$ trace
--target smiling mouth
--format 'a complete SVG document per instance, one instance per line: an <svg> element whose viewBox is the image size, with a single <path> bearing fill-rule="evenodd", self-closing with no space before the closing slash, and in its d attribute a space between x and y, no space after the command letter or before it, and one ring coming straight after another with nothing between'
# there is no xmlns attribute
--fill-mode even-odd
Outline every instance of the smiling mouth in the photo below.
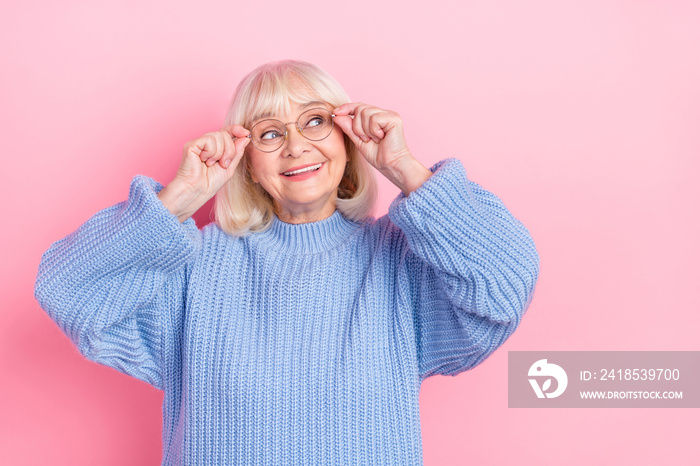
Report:
<svg viewBox="0 0 700 466"><path fill-rule="evenodd" d="M324 163L320 163L315 165L314 165L297 170L285 172L283 172L283 175L288 176L292 176L306 173L315 171L321 168L323 164Z"/></svg>

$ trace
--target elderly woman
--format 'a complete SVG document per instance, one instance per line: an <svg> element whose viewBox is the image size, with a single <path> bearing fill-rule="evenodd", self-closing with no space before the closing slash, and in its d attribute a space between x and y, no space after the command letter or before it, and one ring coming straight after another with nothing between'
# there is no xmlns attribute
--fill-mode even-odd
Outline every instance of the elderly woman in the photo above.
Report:
<svg viewBox="0 0 700 466"><path fill-rule="evenodd" d="M468 179L460 160L448 158L427 169L408 149L398 113L351 101L333 78L314 65L297 61L282 61L260 66L245 77L237 88L223 129L186 143L178 173L166 187L145 176L135 176L126 201L100 211L69 236L53 244L43 256L34 293L43 308L86 358L112 367L163 390L163 464L345 464L412 465L423 464L418 395L422 380L437 374L453 376L480 364L512 335L530 303L539 271L539 257L529 231L509 212L498 197ZM402 190L384 217L371 217L377 191L372 166ZM215 195L215 222L199 230L190 216Z"/></svg>

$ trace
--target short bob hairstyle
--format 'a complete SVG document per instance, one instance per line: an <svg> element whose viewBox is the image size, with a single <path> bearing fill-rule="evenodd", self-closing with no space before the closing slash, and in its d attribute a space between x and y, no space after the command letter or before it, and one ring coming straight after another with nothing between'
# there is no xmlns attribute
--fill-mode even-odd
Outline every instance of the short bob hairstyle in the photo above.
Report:
<svg viewBox="0 0 700 466"><path fill-rule="evenodd" d="M282 60L261 65L242 79L235 91L225 121L225 125L238 124L250 129L250 123L266 113L274 114L289 113L292 102L300 104L315 100L324 101L336 107L351 100L335 79L319 67L310 63L294 60ZM260 185L251 179L247 148L232 177L216 194L214 206L214 222L225 232L234 236L243 236L251 232L264 231L271 226L274 215L273 199ZM359 152L347 135L343 134L348 161L337 192L336 207L347 219L362 222L372 217L377 196L377 182L370 165Z"/></svg>

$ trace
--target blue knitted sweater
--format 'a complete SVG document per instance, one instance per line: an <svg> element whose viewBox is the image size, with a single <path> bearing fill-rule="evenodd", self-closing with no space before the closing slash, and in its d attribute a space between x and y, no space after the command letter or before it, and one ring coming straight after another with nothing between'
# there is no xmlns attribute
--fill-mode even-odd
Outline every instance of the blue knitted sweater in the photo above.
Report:
<svg viewBox="0 0 700 466"><path fill-rule="evenodd" d="M467 178L462 162L449 158L431 166L432 176L409 196L400 193L385 216L357 224L337 212L322 221L290 225L275 218L271 229L236 239L211 224L199 230L191 218L181 224L155 196L163 186L146 176L133 177L128 200L98 212L77 230L52 245L42 257L34 292L40 304L86 358L122 371L163 390L163 464L215 465L419 465L423 463L419 410L420 382L433 374L454 375L479 365L513 333L530 303L539 271L539 257L529 231L509 212L499 198Z"/></svg>

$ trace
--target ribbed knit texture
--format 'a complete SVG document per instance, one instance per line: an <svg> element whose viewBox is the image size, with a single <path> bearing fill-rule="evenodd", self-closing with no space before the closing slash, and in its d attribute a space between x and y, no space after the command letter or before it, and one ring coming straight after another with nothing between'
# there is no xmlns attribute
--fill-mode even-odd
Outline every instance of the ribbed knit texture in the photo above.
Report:
<svg viewBox="0 0 700 466"><path fill-rule="evenodd" d="M495 195L468 179L460 160L446 159L431 167L433 175L408 197L401 193L390 205L388 215L363 223L350 222L337 211L326 220L295 225L275 219L271 229L241 238L230 237L212 223L199 231L192 218L181 224L155 196L163 186L144 175L133 178L128 200L98 212L71 235L52 244L41 260L34 293L40 304L86 358L122 371L165 391L163 407L163 465L419 465L423 463L419 410L419 391L422 380L435 374L454 375L479 365L514 332L531 301L539 271L539 257L530 234Z"/></svg>

